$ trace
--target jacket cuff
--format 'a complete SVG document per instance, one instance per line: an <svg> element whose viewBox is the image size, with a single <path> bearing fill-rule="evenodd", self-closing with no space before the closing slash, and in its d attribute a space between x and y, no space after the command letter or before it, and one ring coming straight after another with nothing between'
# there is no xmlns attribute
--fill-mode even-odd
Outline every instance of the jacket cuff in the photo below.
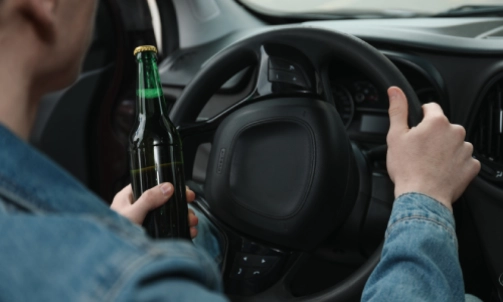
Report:
<svg viewBox="0 0 503 302"><path fill-rule="evenodd" d="M437 200L427 195L414 192L401 194L399 197L395 199L391 216L387 227L386 236L391 232L394 226L402 222L413 220L425 220L439 225L445 229L453 238L456 242L455 223L454 217L451 211Z"/></svg>

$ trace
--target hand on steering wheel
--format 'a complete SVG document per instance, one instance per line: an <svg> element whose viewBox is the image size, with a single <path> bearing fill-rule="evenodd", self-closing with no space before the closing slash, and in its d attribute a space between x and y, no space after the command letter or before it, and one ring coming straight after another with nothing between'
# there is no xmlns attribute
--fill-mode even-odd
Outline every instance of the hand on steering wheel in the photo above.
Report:
<svg viewBox="0 0 503 302"><path fill-rule="evenodd" d="M422 193L436 199L452 211L452 203L458 199L471 181L480 172L480 162L472 157L473 147L471 143L464 141L466 134L465 129L459 125L450 124L447 118L438 104L432 103L423 105L424 118L416 127L410 128L407 123L408 111L408 106L406 97L402 90L396 87L391 87L388 91L390 103L389 113L390 119L390 128L387 138L388 147L387 158L387 168L390 177L395 184L395 198L404 193L413 192Z"/></svg>

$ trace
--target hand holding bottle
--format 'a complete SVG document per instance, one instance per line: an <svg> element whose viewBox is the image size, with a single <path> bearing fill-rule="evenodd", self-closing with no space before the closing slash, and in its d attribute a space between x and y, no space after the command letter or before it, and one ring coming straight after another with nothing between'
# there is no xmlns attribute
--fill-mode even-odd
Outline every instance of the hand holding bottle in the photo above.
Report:
<svg viewBox="0 0 503 302"><path fill-rule="evenodd" d="M148 212L166 203L170 199L173 194L173 186L169 183L163 183L144 192L138 200L134 202L132 187L129 185L116 194L111 205L111 209L117 212L121 215L127 218L134 223L141 225L143 222ZM191 209L189 209L188 218L191 238L195 238L197 235L197 231L196 227L198 223L198 218ZM186 194L187 203L191 203L195 198L195 193L187 187Z"/></svg>

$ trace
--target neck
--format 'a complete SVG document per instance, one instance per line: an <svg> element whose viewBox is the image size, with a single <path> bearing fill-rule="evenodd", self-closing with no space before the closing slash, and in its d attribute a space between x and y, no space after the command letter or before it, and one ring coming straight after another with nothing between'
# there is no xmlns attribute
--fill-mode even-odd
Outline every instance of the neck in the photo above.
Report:
<svg viewBox="0 0 503 302"><path fill-rule="evenodd" d="M136 90L137 98L137 106L139 114L145 116L161 115L163 114L167 115L167 110L163 94L158 72L155 54L148 52L138 54L138 65L137 92Z"/></svg>
<svg viewBox="0 0 503 302"><path fill-rule="evenodd" d="M0 122L8 128L18 136L24 140L28 140L36 115L38 100L40 96L33 93L33 88L30 84L30 79L29 75L25 74L23 66L18 66L19 61L11 60L5 57L0 57L0 66L3 66L0 70L0 91L2 91L0 98Z"/></svg>
<svg viewBox="0 0 503 302"><path fill-rule="evenodd" d="M3 30L0 34L0 46L8 45L8 47L2 47L2 54L0 57L0 122L19 137L26 141L28 140L36 115L39 99L43 94L39 87L34 84L34 68L41 63L32 55L35 45L31 45L24 43L32 33L25 31L22 33L26 39L18 39L21 33L17 32L9 33Z"/></svg>

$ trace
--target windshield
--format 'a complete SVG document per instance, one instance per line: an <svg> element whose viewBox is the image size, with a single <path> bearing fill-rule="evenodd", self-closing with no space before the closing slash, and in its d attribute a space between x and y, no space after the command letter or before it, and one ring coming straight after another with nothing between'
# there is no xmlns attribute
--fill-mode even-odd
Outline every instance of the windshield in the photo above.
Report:
<svg viewBox="0 0 503 302"><path fill-rule="evenodd" d="M426 14L434 14L465 5L503 5L502 0L408 0L240 0L244 5L249 5L253 8L264 10L273 13L333 13L339 11L402 11Z"/></svg>

